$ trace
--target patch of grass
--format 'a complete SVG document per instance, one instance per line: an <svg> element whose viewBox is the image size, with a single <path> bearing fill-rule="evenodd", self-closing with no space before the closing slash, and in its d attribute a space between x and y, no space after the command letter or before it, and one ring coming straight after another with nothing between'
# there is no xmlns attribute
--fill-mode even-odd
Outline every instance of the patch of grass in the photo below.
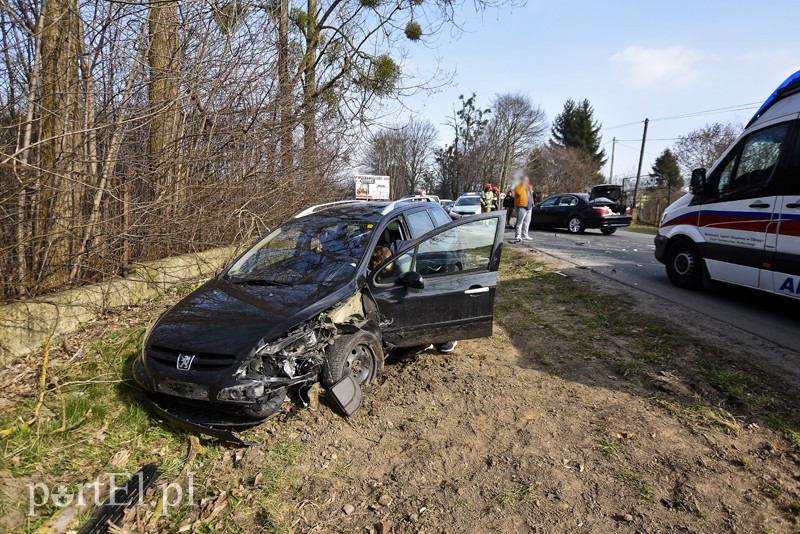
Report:
<svg viewBox="0 0 800 534"><path fill-rule="evenodd" d="M472 504L470 500L465 498L459 498L461 499L456 499L455 503L457 507L462 508L468 509L471 508Z"/></svg>
<svg viewBox="0 0 800 534"><path fill-rule="evenodd" d="M653 502L654 496L650 484L639 475L630 471L621 471L614 474L615 479L624 483L635 493L641 502Z"/></svg>
<svg viewBox="0 0 800 534"><path fill-rule="evenodd" d="M637 359L629 358L622 361L618 364L618 370L623 376L628 377L634 376L640 373L642 368L642 362Z"/></svg>
<svg viewBox="0 0 800 534"><path fill-rule="evenodd" d="M160 482L168 483L180 480L185 469L188 447L187 433L151 416L142 404L130 376L130 364L139 353L145 326L113 330L90 345L80 358L73 361L53 361L48 369L48 385L38 425L21 426L0 440L0 465L23 483L64 481L70 484L87 483L106 472L133 473L146 463L155 461L162 472ZM211 523L197 527L213 533L219 524L226 533L246 530L257 521L271 532L289 532L272 513L280 505L274 495L292 484L296 475L293 467L299 463L303 450L299 440L278 440L262 463L250 466L243 476L252 480L261 471L263 484L253 501L246 502L233 492L239 485L238 479L230 477L228 463L220 461L226 450L225 445L212 440L201 445L190 468L194 474L195 499L199 500L217 490L228 492L228 507ZM12 495L0 493L0 514L20 517L19 528L33 531L57 510L47 506L37 509L35 517L27 518L27 491ZM0 415L0 428L10 428L20 421L31 419L37 398L23 400ZM169 510L169 514L158 521L158 531L175 531L184 517L197 518L199 508L187 504ZM94 510L90 510L81 517L86 520Z"/></svg>
<svg viewBox="0 0 800 534"><path fill-rule="evenodd" d="M616 457L619 451L619 441L609 437L605 437L597 443L596 448L602 455L608 459L612 459Z"/></svg>
<svg viewBox="0 0 800 534"><path fill-rule="evenodd" d="M759 391L761 387L760 381L744 371L740 370L727 370L719 368L715 366L709 366L704 373L705 377L722 393L743 407L748 408L752 408L760 398Z"/></svg>
<svg viewBox="0 0 800 534"><path fill-rule="evenodd" d="M800 448L800 429L795 425L777 415L773 414L768 421L770 426L782 434L787 441L795 448Z"/></svg>
<svg viewBox="0 0 800 534"><path fill-rule="evenodd" d="M662 399L655 401L673 415L679 417L684 418L696 424L709 428L715 428L731 435L737 435L741 429L738 424L729 414L723 413L699 401L693 403L688 405L682 405L678 403Z"/></svg>
<svg viewBox="0 0 800 534"><path fill-rule="evenodd" d="M524 483L505 487L498 496L498 501L501 505L506 506L511 504L528 500L534 496L535 492L535 485L532 483Z"/></svg>
<svg viewBox="0 0 800 534"><path fill-rule="evenodd" d="M796 525L800 524L800 501L795 500L791 500L787 506L789 512L793 518Z"/></svg>

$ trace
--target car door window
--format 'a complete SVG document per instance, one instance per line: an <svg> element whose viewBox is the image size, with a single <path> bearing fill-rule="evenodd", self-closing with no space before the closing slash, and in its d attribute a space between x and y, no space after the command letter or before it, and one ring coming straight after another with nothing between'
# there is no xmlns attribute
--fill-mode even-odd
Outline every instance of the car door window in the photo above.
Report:
<svg viewBox="0 0 800 534"><path fill-rule="evenodd" d="M550 207L554 206L559 199L561 197L551 197L540 203L541 208L542 207Z"/></svg>
<svg viewBox="0 0 800 534"><path fill-rule="evenodd" d="M720 173L717 188L718 195L733 196L742 191L765 186L769 181L776 167L779 160L784 140L789 129L789 123L784 123L754 133L746 138L739 153L738 158L732 158L724 164Z"/></svg>
<svg viewBox="0 0 800 534"><path fill-rule="evenodd" d="M488 269L496 236L498 219L494 218L489 220L480 220L460 225L440 233L420 243L414 249L410 249L382 268L376 275L375 280L377 284L394 284L400 275L412 269L427 278L441 276L451 273L474 272Z"/></svg>
<svg viewBox="0 0 800 534"><path fill-rule="evenodd" d="M571 207L577 205L578 201L579 200L575 197L571 196L563 196L565 197L561 197L561 199L559 203L559 206L564 206Z"/></svg>
<svg viewBox="0 0 800 534"><path fill-rule="evenodd" d="M435 228L427 211L419 211L405 215L413 237L419 237Z"/></svg>
<svg viewBox="0 0 800 534"><path fill-rule="evenodd" d="M434 209L429 212L437 226L442 226L448 223L452 220L448 214L443 210Z"/></svg>
<svg viewBox="0 0 800 534"><path fill-rule="evenodd" d="M440 276L455 272L466 272L482 270L488 270L497 229L498 219L476 221L471 223L460 225L436 235L418 245L412 268L424 277L433 277Z"/></svg>

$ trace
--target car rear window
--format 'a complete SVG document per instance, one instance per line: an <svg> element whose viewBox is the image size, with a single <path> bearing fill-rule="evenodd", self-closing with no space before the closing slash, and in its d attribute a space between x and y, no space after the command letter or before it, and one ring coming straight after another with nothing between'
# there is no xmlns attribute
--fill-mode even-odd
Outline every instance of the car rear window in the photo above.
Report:
<svg viewBox="0 0 800 534"><path fill-rule="evenodd" d="M434 228L433 222L427 212L428 211L420 211L405 215L413 237L418 237L428 232Z"/></svg>
<svg viewBox="0 0 800 534"><path fill-rule="evenodd" d="M480 204L480 198L477 196L461 196L456 202L456 206L475 206Z"/></svg>

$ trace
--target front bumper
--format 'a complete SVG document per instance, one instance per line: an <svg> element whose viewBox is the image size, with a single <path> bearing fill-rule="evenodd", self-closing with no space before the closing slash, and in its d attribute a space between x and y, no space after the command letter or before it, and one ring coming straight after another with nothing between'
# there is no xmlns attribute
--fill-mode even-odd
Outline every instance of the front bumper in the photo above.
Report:
<svg viewBox="0 0 800 534"><path fill-rule="evenodd" d="M658 261L665 264L667 240L668 242L667 237L659 233L655 236L654 240L655 248L655 256Z"/></svg>
<svg viewBox="0 0 800 534"><path fill-rule="evenodd" d="M208 403L201 406L194 406L173 397L157 394L145 395L145 401L156 414L184 429L213 437L225 442L240 446L250 446L254 444L246 441L235 435L231 429L243 430L257 425L270 418L258 420L243 415L209 408Z"/></svg>
<svg viewBox="0 0 800 534"><path fill-rule="evenodd" d="M242 407L257 404L266 399L276 390L289 387L316 379L314 373L299 375L292 378L284 377L249 376L237 379L238 368L245 363L238 361L229 366L214 371L183 371L155 361L144 353L133 362L133 378L144 389L150 393L164 395L190 401L224 405L229 408Z"/></svg>

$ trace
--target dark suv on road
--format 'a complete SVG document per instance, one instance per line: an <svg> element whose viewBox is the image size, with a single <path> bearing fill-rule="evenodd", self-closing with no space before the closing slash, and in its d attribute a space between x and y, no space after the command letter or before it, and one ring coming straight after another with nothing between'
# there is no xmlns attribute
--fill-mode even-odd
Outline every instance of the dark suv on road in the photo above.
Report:
<svg viewBox="0 0 800 534"><path fill-rule="evenodd" d="M212 435L216 429L256 423L275 414L290 391L301 394L316 381L329 389L347 377L362 387L373 383L382 369L385 355L394 347L408 347L490 335L503 231L503 214L496 212L453 221L438 203L419 199L391 202L345 201L309 207L258 241L215 278L209 280L162 315L146 332L143 348L133 367L135 379L147 392L151 404L160 414ZM390 247L394 252L378 265L369 265L376 247Z"/></svg>

